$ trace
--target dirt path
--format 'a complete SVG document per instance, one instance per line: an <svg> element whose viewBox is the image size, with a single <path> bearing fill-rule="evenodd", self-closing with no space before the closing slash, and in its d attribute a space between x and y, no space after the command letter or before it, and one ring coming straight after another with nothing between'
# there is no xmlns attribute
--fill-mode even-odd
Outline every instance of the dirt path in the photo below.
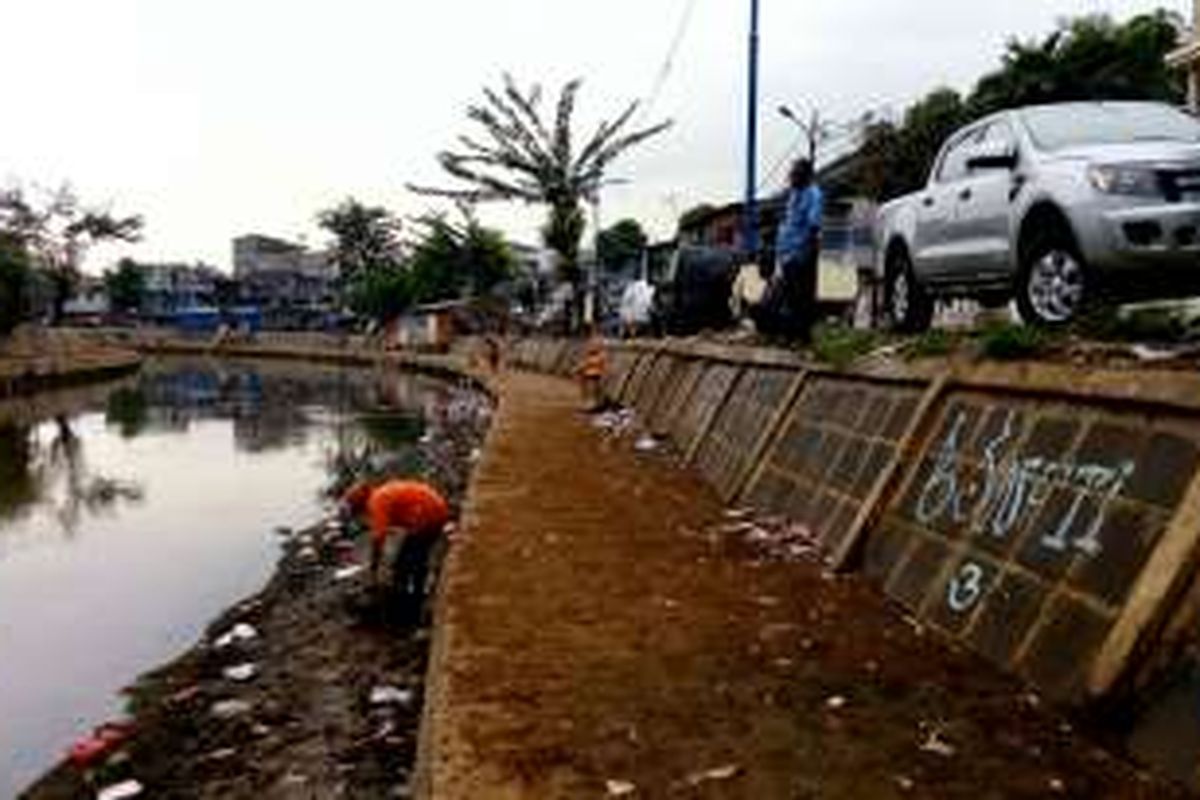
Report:
<svg viewBox="0 0 1200 800"><path fill-rule="evenodd" d="M515 373L501 382L502 403L475 478L473 501L445 576L426 717L424 779L435 799L606 797L850 798L1185 797L1106 754L1016 682L923 632L857 578L830 578L801 547L788 557L752 544L698 479L674 467L666 453L635 454L631 440L600 432L578 413L574 386L558 379Z"/></svg>

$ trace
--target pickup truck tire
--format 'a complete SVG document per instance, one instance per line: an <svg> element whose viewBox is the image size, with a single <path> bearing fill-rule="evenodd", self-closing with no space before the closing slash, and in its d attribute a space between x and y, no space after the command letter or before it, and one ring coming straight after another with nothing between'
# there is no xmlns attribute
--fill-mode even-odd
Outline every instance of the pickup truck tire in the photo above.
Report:
<svg viewBox="0 0 1200 800"><path fill-rule="evenodd" d="M885 306L889 329L899 333L919 333L928 329L932 321L934 310L933 300L916 278L908 251L902 246L895 246L888 255L885 284Z"/></svg>
<svg viewBox="0 0 1200 800"><path fill-rule="evenodd" d="M1093 280L1071 233L1060 223L1050 223L1030 232L1026 241L1022 243L1020 264L1017 277L1016 302L1021 317L1027 324L1045 327L1060 327L1077 320L1085 310L1093 295Z"/></svg>

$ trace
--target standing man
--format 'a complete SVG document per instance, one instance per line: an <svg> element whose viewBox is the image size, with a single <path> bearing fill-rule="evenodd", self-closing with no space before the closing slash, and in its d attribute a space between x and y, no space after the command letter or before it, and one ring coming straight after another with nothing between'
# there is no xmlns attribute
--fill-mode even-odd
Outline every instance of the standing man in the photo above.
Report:
<svg viewBox="0 0 1200 800"><path fill-rule="evenodd" d="M349 489L342 498L348 509L354 516L365 517L371 536L371 574L375 585L380 585L384 547L390 535L404 536L392 566L393 588L408 603L414 619L421 619L431 550L443 535L450 515L448 503L437 490L424 482L409 480L389 480L384 482L359 482Z"/></svg>
<svg viewBox="0 0 1200 800"><path fill-rule="evenodd" d="M778 230L776 242L776 279L780 284L779 310L783 316L780 322L785 333L807 343L810 339L817 308L817 289L820 236L824 207L823 191L814 183L814 170L812 162L806 158L800 158L793 164L790 174L790 189L787 196L785 216Z"/></svg>

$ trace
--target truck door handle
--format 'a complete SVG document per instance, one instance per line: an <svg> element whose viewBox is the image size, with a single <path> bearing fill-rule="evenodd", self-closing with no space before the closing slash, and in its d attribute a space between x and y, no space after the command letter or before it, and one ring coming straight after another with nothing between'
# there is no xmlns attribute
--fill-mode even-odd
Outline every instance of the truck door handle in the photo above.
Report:
<svg viewBox="0 0 1200 800"><path fill-rule="evenodd" d="M923 205L926 207L932 207L934 204L934 198L931 196L926 196L923 200Z"/></svg>
<svg viewBox="0 0 1200 800"><path fill-rule="evenodd" d="M971 188L966 188L961 191L959 195L960 200L967 201L971 199L973 195Z"/></svg>

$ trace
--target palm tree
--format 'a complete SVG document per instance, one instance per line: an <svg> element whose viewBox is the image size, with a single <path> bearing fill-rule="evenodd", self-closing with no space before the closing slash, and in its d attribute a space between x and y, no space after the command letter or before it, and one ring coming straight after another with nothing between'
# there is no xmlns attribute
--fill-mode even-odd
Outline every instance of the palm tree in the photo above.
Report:
<svg viewBox="0 0 1200 800"><path fill-rule="evenodd" d="M513 200L548 206L547 220L542 232L544 243L559 255L561 276L573 284L578 304L580 273L578 263L579 243L586 223L582 202L594 200L604 181L605 171L620 154L671 126L670 120L630 132L624 132L640 105L635 101L611 122L603 121L584 145L576 150L572 127L576 96L581 85L579 78L568 82L561 90L552 126L542 119L540 109L542 90L536 83L526 92L520 91L509 74L504 74L502 91L484 88L485 103L468 106L467 117L481 126L488 137L484 141L466 135L458 137L463 152L442 151L437 158L443 169L466 185L460 188L435 188L409 185L414 192L475 203L500 200Z"/></svg>

